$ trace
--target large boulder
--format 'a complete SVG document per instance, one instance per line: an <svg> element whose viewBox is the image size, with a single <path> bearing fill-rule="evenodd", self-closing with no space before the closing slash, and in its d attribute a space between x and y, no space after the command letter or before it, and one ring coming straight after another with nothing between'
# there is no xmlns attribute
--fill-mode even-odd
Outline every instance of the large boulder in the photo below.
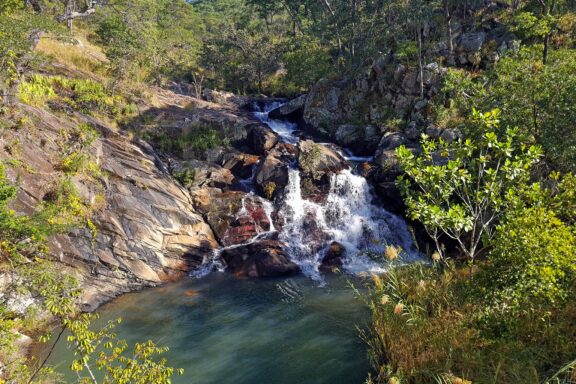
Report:
<svg viewBox="0 0 576 384"><path fill-rule="evenodd" d="M383 167L390 167L391 163L394 163L396 158L395 154L395 150L399 147L408 143L408 140L405 135L399 132L388 132L381 139L377 149L375 155L374 159L375 163Z"/></svg>
<svg viewBox="0 0 576 384"><path fill-rule="evenodd" d="M350 149L355 153L359 155L372 155L377 148L380 138L380 131L373 125L366 125L345 124L338 126L335 132L335 138L337 143L345 147Z"/></svg>
<svg viewBox="0 0 576 384"><path fill-rule="evenodd" d="M267 191L272 191L272 194L288 185L288 165L280 159L270 154L263 159L259 164L256 170L255 179L255 184L263 194L270 195Z"/></svg>
<svg viewBox="0 0 576 384"><path fill-rule="evenodd" d="M255 124L249 128L248 140L248 145L256 154L260 155L264 155L268 153L279 141L278 136L272 129L264 125L260 124Z"/></svg>
<svg viewBox="0 0 576 384"><path fill-rule="evenodd" d="M303 113L307 98L307 93L292 100L269 112L269 117L273 119L299 120Z"/></svg>
<svg viewBox="0 0 576 384"><path fill-rule="evenodd" d="M302 140L299 144L299 158L298 158L300 167L306 174L311 175L315 178L318 179L328 174L337 173L349 167L347 162L341 155L325 146L317 143L311 140Z"/></svg>
<svg viewBox="0 0 576 384"><path fill-rule="evenodd" d="M289 259L283 248L283 243L276 240L265 240L238 247L234 247L223 250L221 255L227 266L227 270L239 277L269 277L282 276L294 274L299 272L299 267Z"/></svg>
<svg viewBox="0 0 576 384"><path fill-rule="evenodd" d="M486 40L486 36L487 36L485 32L481 31L482 32L473 32L462 34L458 42L457 49L458 51L462 51L466 53L475 53L480 51Z"/></svg>

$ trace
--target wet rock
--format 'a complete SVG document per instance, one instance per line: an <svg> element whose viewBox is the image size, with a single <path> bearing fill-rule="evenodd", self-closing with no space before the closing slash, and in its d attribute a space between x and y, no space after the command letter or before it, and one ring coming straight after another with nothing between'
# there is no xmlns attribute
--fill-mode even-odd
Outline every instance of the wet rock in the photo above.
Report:
<svg viewBox="0 0 576 384"><path fill-rule="evenodd" d="M289 259L283 248L283 243L276 240L265 240L238 247L231 248L223 250L222 257L226 263L228 271L240 277L269 277L282 276L294 274L299 272L299 267Z"/></svg>
<svg viewBox="0 0 576 384"><path fill-rule="evenodd" d="M307 98L307 93L292 100L273 110L269 112L269 117L274 119L299 120L303 113Z"/></svg>
<svg viewBox="0 0 576 384"><path fill-rule="evenodd" d="M279 141L278 136L274 131L265 125L257 124L249 128L249 132L247 141L249 146L256 154L260 155L264 155L268 153Z"/></svg>
<svg viewBox="0 0 576 384"><path fill-rule="evenodd" d="M321 268L333 270L333 269L342 267L343 263L343 260L346 255L346 251L345 247L341 244L337 242L332 242L327 250L325 255L322 260L321 264Z"/></svg>
<svg viewBox="0 0 576 384"><path fill-rule="evenodd" d="M272 155L268 155L259 164L256 171L255 183L259 190L266 195L270 194L266 191L270 191L273 189L272 193L276 193L279 189L283 189L288 183L288 165L278 158Z"/></svg>
<svg viewBox="0 0 576 384"><path fill-rule="evenodd" d="M254 196L249 199L245 198L241 210L237 212L233 221L229 223L228 227L222 238L221 243L226 246L240 244L247 242L259 234L269 231L272 227L271 221L261 200Z"/></svg>

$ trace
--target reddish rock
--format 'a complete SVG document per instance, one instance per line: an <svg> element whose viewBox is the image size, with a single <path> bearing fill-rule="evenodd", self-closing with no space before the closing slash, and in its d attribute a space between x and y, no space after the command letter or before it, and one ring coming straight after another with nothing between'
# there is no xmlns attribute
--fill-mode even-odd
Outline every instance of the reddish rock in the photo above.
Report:
<svg viewBox="0 0 576 384"><path fill-rule="evenodd" d="M259 201L252 199L246 199L244 203L244 209L241 209L236 215L236 217L229 225L221 240L222 244L226 246L245 243L260 233L270 230L271 224L264 209Z"/></svg>

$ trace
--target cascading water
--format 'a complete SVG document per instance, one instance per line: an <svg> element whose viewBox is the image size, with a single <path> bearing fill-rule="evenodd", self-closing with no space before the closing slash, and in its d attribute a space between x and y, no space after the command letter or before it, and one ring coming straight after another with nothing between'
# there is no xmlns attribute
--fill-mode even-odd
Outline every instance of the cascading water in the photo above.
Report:
<svg viewBox="0 0 576 384"><path fill-rule="evenodd" d="M256 103L253 108L257 111L254 113L255 117L267 125L278 134L283 142L291 144L297 144L299 138L293 134L298 128L297 124L285 121L275 120L269 118L269 112L276 108L280 107L283 104L279 102L274 102L266 104L262 109Z"/></svg>
<svg viewBox="0 0 576 384"><path fill-rule="evenodd" d="M253 224L257 235L244 242L223 247L213 250L211 254L204 256L204 259L200 267L191 273L191 277L198 278L204 277L214 270L224 271L226 267L221 258L222 251L237 248L251 244L263 239L276 232L272 215L274 208L271 202L256 195L251 191L242 198L240 210L236 214L236 219L239 220L245 219ZM267 229L262 229L260 225L253 216L254 206L261 206L265 217L265 222L269 224ZM226 241L226 237L222 240Z"/></svg>
<svg viewBox="0 0 576 384"><path fill-rule="evenodd" d="M375 260L374 255L382 255L387 246L393 245L402 249L404 261L418 260L419 255L405 221L401 218L388 212L374 203L375 198L365 178L346 170L331 176L329 192L323 204L304 199L302 195L300 171L296 169L289 169L289 182L285 190L285 196L278 215L285 221L279 233L279 239L285 243L292 260L297 263L305 274L316 279L321 279L318 270L322 260L332 242L337 242L345 248L346 254L343 267L348 271L354 273L369 271L375 272L384 270L383 264ZM299 141L293 134L298 126L288 122L270 119L267 115L269 111L279 106L277 102L254 114L278 134L284 142L295 144ZM366 161L371 158L358 158L345 151L350 161Z"/></svg>
<svg viewBox="0 0 576 384"><path fill-rule="evenodd" d="M393 245L402 249L405 261L418 259L418 252L415 248L411 235L405 222L399 217L372 203L374 198L365 179L346 170L331 176L331 187L324 204L319 204L302 198L299 171L294 169L289 171L289 183L287 187L285 200L279 215L286 221L278 237L287 245L290 256L301 268L304 273L313 278L319 278L318 267L330 244L335 241L345 247L346 255L343 266L349 273L370 272L383 272L385 267L372 256L382 255L387 246Z"/></svg>

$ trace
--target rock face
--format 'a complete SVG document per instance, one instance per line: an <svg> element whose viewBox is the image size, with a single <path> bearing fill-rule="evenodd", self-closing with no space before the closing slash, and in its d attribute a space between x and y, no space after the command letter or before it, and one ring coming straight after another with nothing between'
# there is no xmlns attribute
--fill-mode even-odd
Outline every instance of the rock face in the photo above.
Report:
<svg viewBox="0 0 576 384"><path fill-rule="evenodd" d="M299 272L298 266L289 260L286 254L282 243L275 240L265 240L238 247L226 249L222 252L222 257L228 266L229 271L239 277L269 277L282 276L294 274Z"/></svg>
<svg viewBox="0 0 576 384"><path fill-rule="evenodd" d="M445 70L434 63L424 66L422 81L424 88L424 100L420 96L420 74L416 68L408 68L396 61L393 56L387 55L374 62L366 73L355 78L343 81L322 80L315 85L308 96L304 111L304 119L313 133L332 140L342 146L350 148L359 154L373 155L383 134L394 130L398 120L423 120L422 110L426 107L426 99L436 93Z"/></svg>
<svg viewBox="0 0 576 384"><path fill-rule="evenodd" d="M296 98L269 112L269 117L273 119L285 119L294 121L298 121L301 118L305 104L306 105L307 93Z"/></svg>
<svg viewBox="0 0 576 384"><path fill-rule="evenodd" d="M133 142L100 124L101 136L90 149L91 154L107 175L99 185L74 177L72 181L85 201L99 201L99 208L92 219L96 228L95 236L87 229L77 229L67 235L58 235L51 239L50 248L55 258L79 278L84 289L83 302L85 309L91 309L99 304L124 292L178 278L199 264L205 255L211 252L218 245L210 228L193 208L186 190L176 183L151 147L144 142ZM20 179L20 192L13 209L30 213L50 192L62 177L58 169L57 158L60 129L71 129L73 122L36 108L22 106L28 115L39 121L35 132L43 139L31 140L21 136L22 156L35 173L12 169L9 176ZM0 149L0 158L5 159L11 156ZM24 131L13 135L27 135Z"/></svg>

